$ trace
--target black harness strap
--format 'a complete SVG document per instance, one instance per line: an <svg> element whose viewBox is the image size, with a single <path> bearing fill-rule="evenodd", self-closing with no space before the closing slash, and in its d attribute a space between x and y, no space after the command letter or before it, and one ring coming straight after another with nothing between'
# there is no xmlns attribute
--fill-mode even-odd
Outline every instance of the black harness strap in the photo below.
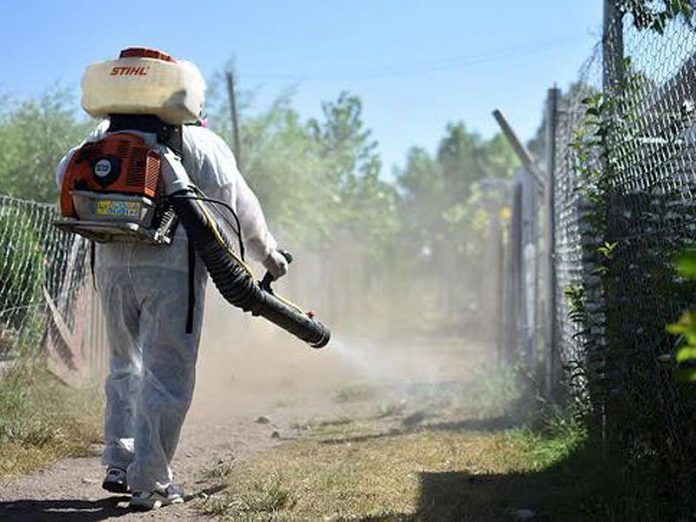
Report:
<svg viewBox="0 0 696 522"><path fill-rule="evenodd" d="M168 147L184 161L184 152L182 126L167 124L154 115L129 115L115 114L110 116L110 123L107 133L131 130L136 130L157 135L157 142ZM193 328L195 305L195 277L196 255L192 241L189 240L188 253L188 307L186 325L186 334L192 334Z"/></svg>

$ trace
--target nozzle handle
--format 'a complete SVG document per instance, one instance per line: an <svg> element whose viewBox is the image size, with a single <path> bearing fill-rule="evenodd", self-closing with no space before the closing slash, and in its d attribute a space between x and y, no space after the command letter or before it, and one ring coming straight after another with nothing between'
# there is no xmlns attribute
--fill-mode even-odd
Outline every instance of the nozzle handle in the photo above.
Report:
<svg viewBox="0 0 696 522"><path fill-rule="evenodd" d="M271 283L275 280L275 277L268 270L260 282L260 287L264 290L270 293L274 293L271 287ZM277 250L286 260L289 264L293 262L293 257L291 253L285 250Z"/></svg>

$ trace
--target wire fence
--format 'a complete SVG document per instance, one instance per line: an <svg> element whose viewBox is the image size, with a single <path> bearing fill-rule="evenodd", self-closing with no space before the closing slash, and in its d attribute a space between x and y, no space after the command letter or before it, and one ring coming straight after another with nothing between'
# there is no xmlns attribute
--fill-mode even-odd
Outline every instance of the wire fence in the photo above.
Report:
<svg viewBox="0 0 696 522"><path fill-rule="evenodd" d="M617 2L607 1L602 41L581 69L577 81L564 92L553 89L549 93L544 124L547 130L542 161L547 175L541 190L534 184L530 173L521 171L515 181L509 245L512 258L508 271L508 338L508 358L539 371L551 396L563 382L577 401L588 409L596 435L622 449L632 464L647 463L660 469L654 488L679 499L685 510L694 506L696 435L693 429L696 416L693 388L677 381L674 353L678 342L665 328L696 302L696 289L678 277L671 260L696 239L696 30L690 17L678 16L640 20L635 13L619 11Z"/></svg>
<svg viewBox="0 0 696 522"><path fill-rule="evenodd" d="M90 255L90 244L79 237L59 232L51 223L57 217L56 206L0 196L0 360L6 369L26 360L38 360L46 363L49 370L71 385L80 385L90 377L103 374L105 370L106 346L103 322L93 287L89 265Z"/></svg>

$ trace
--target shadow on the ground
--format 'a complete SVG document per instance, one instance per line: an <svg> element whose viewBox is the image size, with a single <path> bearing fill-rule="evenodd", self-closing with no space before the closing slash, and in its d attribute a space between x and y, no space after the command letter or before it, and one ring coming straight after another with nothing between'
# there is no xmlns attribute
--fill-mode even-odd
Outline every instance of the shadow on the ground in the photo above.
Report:
<svg viewBox="0 0 696 522"><path fill-rule="evenodd" d="M483 419L471 419L452 421L433 422L425 424L421 424L420 420L415 419L415 414L403 419L401 428L392 428L386 431L376 433L352 436L327 438L320 440L320 444L331 445L338 445L348 443L355 443L379 439L402 436L407 434L425 431L451 431L455 432L464 431L483 431L487 432L498 431L516 426L517 421L509 416L505 416ZM425 417L421 420L425 420L429 417Z"/></svg>
<svg viewBox="0 0 696 522"><path fill-rule="evenodd" d="M6 502L0 502L0 520L4 522L36 522L53 521L86 522L100 521L112 518L117 518L132 513L128 506L129 496L121 495L92 500L76 499L49 499L45 500L31 499L23 499ZM224 489L220 484L186 496L184 501L189 501L203 494L212 495Z"/></svg>
<svg viewBox="0 0 696 522"><path fill-rule="evenodd" d="M657 491L655 485L641 475L629 476L611 456L599 455L596 446L586 445L555 465L538 472L499 474L474 474L458 471L420 473L420 495L415 513L363 517L360 522L422 521L443 521L500 522L520 520L530 520L534 522L633 522L637 521L652 522L689 519L678 513L677 504Z"/></svg>
<svg viewBox="0 0 696 522"><path fill-rule="evenodd" d="M537 478L529 474L489 475L474 475L463 472L425 472L421 474L421 491L417 511L412 514L392 514L381 516L370 516L360 519L360 522L425 521L443 521L499 522L518 520L531 520L538 522L561 520L565 522L584 521L589 520L578 513L576 518L555 518L548 515L532 500L524 498L529 489L537 484Z"/></svg>
<svg viewBox="0 0 696 522"><path fill-rule="evenodd" d="M58 499L41 500L25 499L0 503L0 521L22 521L41 522L49 520L54 521L69 521L82 522L99 521L111 518L116 518L130 513L127 505L129 497L125 496L112 496L96 500Z"/></svg>
<svg viewBox="0 0 696 522"><path fill-rule="evenodd" d="M398 427L392 422L390 427L377 432L356 435L336 436L320 440L321 444L338 445L350 442L360 442L401 436L407 434L425 431L441 431L460 432L464 431L487 432L495 432L520 426L531 417L528 413L530 406L528 397L523 393L505 408L506 413L495 416L478 417L478 411L467 411L464 418L460 411L454 419L449 411L453 398L463 396L471 383L458 381L446 381L437 383L411 383L402 389L410 396L420 399L419 408L400 419L398 415L379 415L372 420L384 420L399 421Z"/></svg>

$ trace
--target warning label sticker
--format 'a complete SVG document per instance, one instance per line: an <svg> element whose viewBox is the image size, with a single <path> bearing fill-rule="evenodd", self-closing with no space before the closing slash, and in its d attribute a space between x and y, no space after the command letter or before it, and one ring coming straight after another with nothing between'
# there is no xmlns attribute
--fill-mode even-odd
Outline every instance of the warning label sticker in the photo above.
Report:
<svg viewBox="0 0 696 522"><path fill-rule="evenodd" d="M97 202L96 209L96 215L102 217L114 217L139 219L141 207L140 203L131 201L105 200L101 200Z"/></svg>

